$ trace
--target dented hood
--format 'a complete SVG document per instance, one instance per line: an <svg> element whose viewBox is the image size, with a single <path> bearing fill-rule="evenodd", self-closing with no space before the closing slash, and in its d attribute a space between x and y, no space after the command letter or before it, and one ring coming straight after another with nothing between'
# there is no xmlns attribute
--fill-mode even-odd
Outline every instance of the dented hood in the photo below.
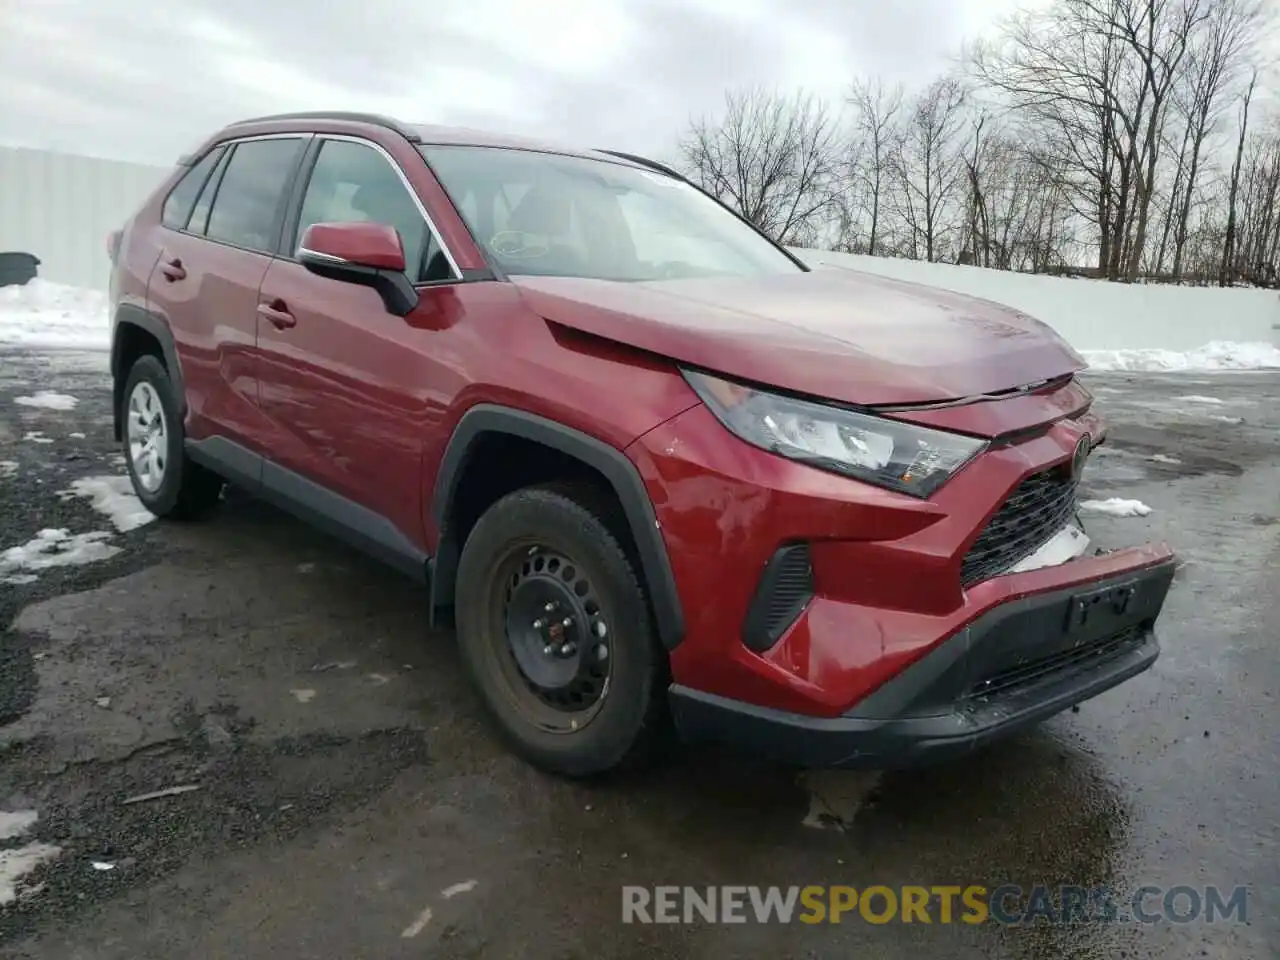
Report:
<svg viewBox="0 0 1280 960"><path fill-rule="evenodd" d="M858 405L913 404L963 398L1015 388L1065 375L1086 366L1082 358L1046 324L999 304L929 287L846 270L820 270L754 279L722 278L635 283L560 277L512 277L532 309L549 321L710 370L771 386Z"/></svg>

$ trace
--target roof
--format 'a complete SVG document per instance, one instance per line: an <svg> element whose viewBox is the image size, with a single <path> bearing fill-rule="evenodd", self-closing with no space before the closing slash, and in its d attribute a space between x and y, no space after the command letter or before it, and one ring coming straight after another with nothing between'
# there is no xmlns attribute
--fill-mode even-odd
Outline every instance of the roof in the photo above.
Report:
<svg viewBox="0 0 1280 960"><path fill-rule="evenodd" d="M414 144L437 145L478 146L525 150L594 159L626 164L653 165L641 158L610 151L580 148L550 141L460 127L411 123L406 123L380 114L337 111L309 111L248 118L233 123L227 129L248 126L270 126L278 123L292 125L302 122L332 122L366 124L377 126L396 132Z"/></svg>

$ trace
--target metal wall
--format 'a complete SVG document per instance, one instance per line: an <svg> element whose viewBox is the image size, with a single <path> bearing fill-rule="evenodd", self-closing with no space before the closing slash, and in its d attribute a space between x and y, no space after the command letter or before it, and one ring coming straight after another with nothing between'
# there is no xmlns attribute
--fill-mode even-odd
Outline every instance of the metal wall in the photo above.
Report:
<svg viewBox="0 0 1280 960"><path fill-rule="evenodd" d="M117 230L168 173L166 168L30 149L0 146L0 251L28 251L41 259L38 276L42 279L106 291L110 272L105 239L112 230Z"/></svg>

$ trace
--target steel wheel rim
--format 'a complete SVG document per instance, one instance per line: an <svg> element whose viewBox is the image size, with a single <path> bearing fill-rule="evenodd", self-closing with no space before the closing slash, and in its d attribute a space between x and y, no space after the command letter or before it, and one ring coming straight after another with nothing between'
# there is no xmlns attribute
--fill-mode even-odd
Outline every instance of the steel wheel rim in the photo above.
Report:
<svg viewBox="0 0 1280 960"><path fill-rule="evenodd" d="M491 596L490 647L507 700L530 722L545 732L564 734L580 731L598 715L608 695L614 657L612 624L587 572L564 552L526 541L512 547L497 564Z"/></svg>
<svg viewBox="0 0 1280 960"><path fill-rule="evenodd" d="M167 425L159 394L149 382L143 381L136 384L129 397L126 415L126 432L129 461L139 485L148 493L155 493L163 482L167 465Z"/></svg>

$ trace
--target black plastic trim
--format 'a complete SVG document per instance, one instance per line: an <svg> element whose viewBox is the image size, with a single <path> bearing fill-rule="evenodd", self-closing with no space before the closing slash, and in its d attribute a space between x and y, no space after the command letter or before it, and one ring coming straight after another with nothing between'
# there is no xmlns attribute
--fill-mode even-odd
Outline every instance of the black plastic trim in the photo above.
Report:
<svg viewBox="0 0 1280 960"><path fill-rule="evenodd" d="M423 583L428 579L430 556L411 542L389 519L294 472L278 465L226 438L216 436L197 441L187 440L186 451L191 458L252 493L380 561Z"/></svg>
<svg viewBox="0 0 1280 960"><path fill-rule="evenodd" d="M685 740L719 742L743 747L755 756L802 767L903 768L957 758L1091 698L1148 669L1160 655L1154 625L1165 599L1177 564L1172 560L1046 594L1033 595L996 607L961 630L839 717L816 717L767 708L673 684L669 691L677 730ZM1098 625L1071 642L1087 644L1100 635L1129 633L1133 637L1110 655L1087 660L1022 686L991 695L973 695L973 681L1007 663L1033 662L1054 644L1062 648L1064 623L1080 596L1132 590L1130 604L1120 612L1102 613Z"/></svg>
<svg viewBox="0 0 1280 960"><path fill-rule="evenodd" d="M283 225L276 248L276 256L280 258L295 261L298 241L297 231L301 210L317 158L323 143L322 137L315 136L308 143L290 185L285 206Z"/></svg>
<svg viewBox="0 0 1280 960"><path fill-rule="evenodd" d="M363 123L380 127L398 134L410 143L417 144L422 142L421 137L410 129L393 118L381 114L350 111L304 111L269 115L239 120L230 125L227 129L255 124L266 123L303 121L325 121Z"/></svg>
<svg viewBox="0 0 1280 960"><path fill-rule="evenodd" d="M432 517L440 536L434 566L432 607L447 605L453 594L460 547L448 523L454 497L476 441L486 434L507 434L536 442L574 457L601 473L611 485L621 504L637 548L648 588L659 635L667 649L674 649L684 637L685 622L667 551L651 501L637 468L622 452L597 438L522 410L482 403L468 410L461 418L449 442L438 471L432 503Z"/></svg>
<svg viewBox="0 0 1280 960"><path fill-rule="evenodd" d="M814 594L810 554L808 544L788 544L778 549L765 566L743 622L742 635L743 643L750 649L758 653L765 652L776 644L809 604ZM791 600L783 610L777 610L778 594L784 576L792 575L795 564L803 564L807 588Z"/></svg>
<svg viewBox="0 0 1280 960"><path fill-rule="evenodd" d="M116 441L121 441L120 407L122 398L119 394L130 371L122 368L121 346L123 341L120 335L121 326L134 326L148 333L159 343L164 361L174 392L173 398L179 418L185 419L187 408L184 377L170 328L161 317L140 307L127 303L118 305L114 316L110 360L110 369L113 382L113 436Z"/></svg>
<svg viewBox="0 0 1280 960"><path fill-rule="evenodd" d="M687 179L674 169L662 163L639 155L621 151L605 149L597 150L597 152L629 161L682 181Z"/></svg>

